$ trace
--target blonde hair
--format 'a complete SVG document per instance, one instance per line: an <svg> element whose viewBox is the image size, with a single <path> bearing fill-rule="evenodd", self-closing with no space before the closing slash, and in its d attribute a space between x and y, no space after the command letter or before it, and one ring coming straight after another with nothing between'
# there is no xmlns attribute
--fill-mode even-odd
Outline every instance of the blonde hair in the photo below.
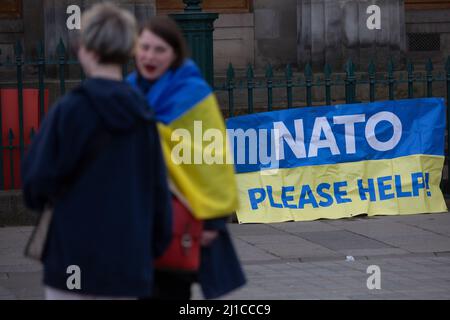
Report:
<svg viewBox="0 0 450 320"><path fill-rule="evenodd" d="M80 44L85 46L87 50L95 52L99 57L99 63L116 64L122 64L128 62L134 51L137 35L137 24L133 15L127 11L119 8L111 3L101 3L95 5L84 13L82 19L82 28L80 38Z"/></svg>

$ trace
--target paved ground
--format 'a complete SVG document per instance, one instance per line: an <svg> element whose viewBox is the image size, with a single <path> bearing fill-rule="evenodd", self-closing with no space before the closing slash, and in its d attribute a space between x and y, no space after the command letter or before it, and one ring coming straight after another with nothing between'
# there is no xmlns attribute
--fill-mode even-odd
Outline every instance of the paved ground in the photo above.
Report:
<svg viewBox="0 0 450 320"><path fill-rule="evenodd" d="M450 214L431 214L333 220L323 220L312 222L293 222L265 225L260 224L230 225L234 240L245 269L248 280L247 286L222 298L225 299L450 299ZM23 248L31 231L31 227L0 228L0 299L41 299L43 295L40 282L41 274L40 266L22 256ZM381 274L381 289L368 290L367 285L368 274L366 269L372 265L379 266ZM194 298L202 298L197 285L194 289Z"/></svg>

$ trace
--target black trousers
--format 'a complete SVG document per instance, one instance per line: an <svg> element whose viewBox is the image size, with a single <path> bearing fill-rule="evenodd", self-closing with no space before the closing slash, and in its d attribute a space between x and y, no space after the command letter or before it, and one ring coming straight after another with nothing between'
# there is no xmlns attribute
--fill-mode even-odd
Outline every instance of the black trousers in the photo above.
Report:
<svg viewBox="0 0 450 320"><path fill-rule="evenodd" d="M191 296L191 288L193 283L197 281L197 274L190 272L179 272L169 271L155 270L154 287L154 295L146 299L157 300L190 300Z"/></svg>

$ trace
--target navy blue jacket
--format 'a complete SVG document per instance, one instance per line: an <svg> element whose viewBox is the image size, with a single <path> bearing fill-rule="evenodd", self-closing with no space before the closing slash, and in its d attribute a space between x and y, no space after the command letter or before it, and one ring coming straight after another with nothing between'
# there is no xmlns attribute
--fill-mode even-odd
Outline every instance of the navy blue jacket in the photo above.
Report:
<svg viewBox="0 0 450 320"><path fill-rule="evenodd" d="M29 208L40 211L49 203L53 203L54 211L43 259L44 267L44 284L58 289L68 290L66 283L69 276L66 269L73 264L81 268L81 289L71 292L105 296L137 297L150 295L153 287L153 257L161 254L170 242L171 234L171 208L165 167L160 147L159 138L153 116L142 96L125 82L94 78L87 80L80 86L64 97L49 111L22 164L23 189L25 202ZM108 132L111 140L98 148L98 154L88 162L84 160L100 132ZM84 162L84 168L80 171L79 165Z"/></svg>
<svg viewBox="0 0 450 320"><path fill-rule="evenodd" d="M206 299L214 299L226 294L244 285L246 281L239 259L233 245L231 237L227 228L226 218L207 220L204 223L204 229L209 230L215 230L219 232L219 236L207 247L202 247L200 269L198 274L198 278L203 294Z"/></svg>
<svg viewBox="0 0 450 320"><path fill-rule="evenodd" d="M227 228L226 218L205 220L204 225L204 229L209 230L215 230L219 232L219 236L212 242L210 246L202 247L201 254L201 263L198 275L199 284L206 299L212 299L217 298L234 290L244 285L246 280L236 252L233 245L231 237ZM144 95L148 94L155 82L148 82L139 75L136 86ZM149 105L150 109L153 106Z"/></svg>

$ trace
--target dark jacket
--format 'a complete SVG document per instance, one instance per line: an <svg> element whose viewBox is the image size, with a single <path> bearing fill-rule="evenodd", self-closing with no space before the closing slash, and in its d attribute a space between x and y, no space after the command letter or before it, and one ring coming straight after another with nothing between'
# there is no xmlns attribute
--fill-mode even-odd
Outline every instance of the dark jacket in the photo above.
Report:
<svg viewBox="0 0 450 320"><path fill-rule="evenodd" d="M226 225L227 218L217 219L205 220L204 228L208 230L215 230L219 231L219 236L207 247L203 247L201 251L201 263L198 278L204 296L208 299L212 299L217 298L234 290L242 286L246 283L245 277ZM151 105L149 99L152 87L156 82L148 82L139 75L133 74L128 77L129 83L136 87L146 96L150 108L159 110ZM156 120L163 122L156 111Z"/></svg>
<svg viewBox="0 0 450 320"><path fill-rule="evenodd" d="M23 188L25 203L31 209L41 211L48 202L53 203L54 211L44 255L44 284L59 289L68 290L66 283L69 276L66 269L73 264L79 266L81 271L81 289L72 292L104 296L123 296L134 297L150 295L153 287L153 257L161 254L170 242L171 232L171 210L165 169L157 131L153 116L141 95L124 82L102 79L87 79L83 84L61 99L49 112L33 142L22 165ZM110 139L102 145L91 146L100 134L106 132ZM90 154L93 148L97 150L97 155L86 163L86 154ZM79 170L82 163L85 167Z"/></svg>
<svg viewBox="0 0 450 320"><path fill-rule="evenodd" d="M214 299L224 295L244 285L246 281L239 259L233 245L231 237L227 227L227 218L207 220L204 223L204 230L215 230L219 232L219 236L207 247L202 247L201 254L201 260L200 269L198 275L198 279L202 289L203 294L206 299Z"/></svg>

